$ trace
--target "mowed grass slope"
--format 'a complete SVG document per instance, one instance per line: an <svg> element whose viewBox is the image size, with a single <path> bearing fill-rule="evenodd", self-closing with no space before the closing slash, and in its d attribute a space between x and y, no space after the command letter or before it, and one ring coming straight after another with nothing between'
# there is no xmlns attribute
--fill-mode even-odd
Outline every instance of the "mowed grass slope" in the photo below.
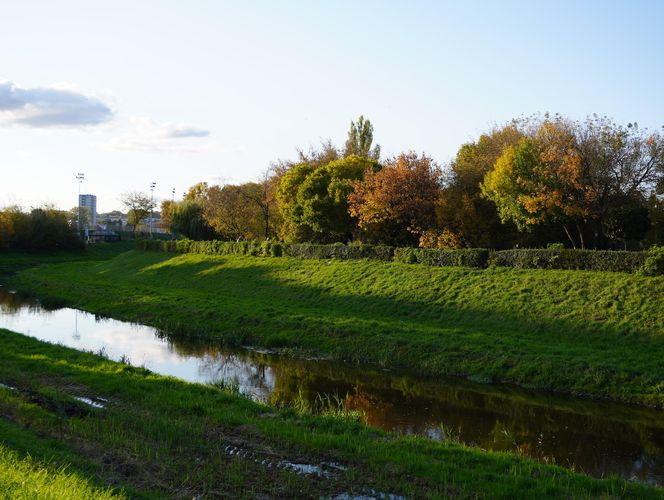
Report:
<svg viewBox="0 0 664 500"><path fill-rule="evenodd" d="M514 382L529 387L664 406L664 278L650 278L619 273L543 270L435 268L418 265L362 261L328 261L230 256L177 255L132 251L107 261L57 264L26 270L13 277L11 283L19 289L75 305L94 312L151 324L176 334L220 337L229 343L298 348L360 363L375 363L385 367L408 369L425 375L460 374L477 380Z"/></svg>
<svg viewBox="0 0 664 500"><path fill-rule="evenodd" d="M399 494L412 498L470 497L483 498L664 498L662 490L618 479L597 480L557 467L509 454L489 453L452 443L440 443L422 438L396 436L373 430L350 418L311 416L258 404L223 389L179 381L93 355L45 343L5 330L0 330L0 403L0 496L69 499L118 496L137 498L319 498L342 494L358 495L376 492ZM287 464L323 466L325 475L295 473ZM103 408L91 407L75 398L88 397L104 404Z"/></svg>

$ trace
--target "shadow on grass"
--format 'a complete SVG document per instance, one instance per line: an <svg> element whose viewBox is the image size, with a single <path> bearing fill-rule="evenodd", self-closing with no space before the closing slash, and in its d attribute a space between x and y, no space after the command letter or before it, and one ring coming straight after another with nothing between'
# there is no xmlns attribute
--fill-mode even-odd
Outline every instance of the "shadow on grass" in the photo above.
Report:
<svg viewBox="0 0 664 500"><path fill-rule="evenodd" d="M337 263L315 286L301 283L315 266L326 267L325 261L296 261L289 259L234 258L132 253L117 259L76 270L68 269L61 276L45 274L45 283L57 281L63 298L94 312L151 324L173 335L219 337L231 345L254 344L272 347L296 347L327 353L339 359L405 369L428 375L457 374L483 381L507 381L535 387L658 405L664 404L664 363L664 337L636 330L628 334L615 324L591 320L530 317L518 312L477 307L477 303L466 306L432 302L428 295L414 300L404 298L407 292L395 292L394 277L373 275L370 266L390 266L396 272L404 268L390 264ZM381 280L392 289L388 297L381 288ZM365 286L359 278L363 272L372 283ZM485 271L455 270L458 275Z"/></svg>

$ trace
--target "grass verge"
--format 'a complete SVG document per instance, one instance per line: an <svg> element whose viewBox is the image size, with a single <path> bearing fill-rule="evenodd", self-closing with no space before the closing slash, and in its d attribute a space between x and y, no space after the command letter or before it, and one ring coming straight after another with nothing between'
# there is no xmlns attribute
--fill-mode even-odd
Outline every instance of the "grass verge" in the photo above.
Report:
<svg viewBox="0 0 664 500"><path fill-rule="evenodd" d="M664 277L653 278L616 273L548 270L437 268L407 264L361 261L327 261L230 256L178 255L132 251L107 261L55 264L22 271L10 279L12 287L103 315L150 324L176 335L199 335L219 338L231 345L253 344L262 346L301 349L348 361L409 370L426 376L461 375L480 381L504 381L534 388L664 407Z"/></svg>
<svg viewBox="0 0 664 500"><path fill-rule="evenodd" d="M595 480L558 467L503 453L488 453L453 443L438 443L425 439L391 435L367 428L354 419L303 415L255 403L221 388L186 383L89 354L45 343L0 329L0 442L0 485L6 497L15 492L29 493L16 485L42 488L40 497L57 496L66 487L66 498L85 498L111 495L144 498L173 497L324 497L343 493L366 494L372 491L418 497L480 497L499 498L586 497L663 498L663 491L616 479ZM318 467L324 474L304 474L308 466ZM76 398L88 398L95 406Z"/></svg>

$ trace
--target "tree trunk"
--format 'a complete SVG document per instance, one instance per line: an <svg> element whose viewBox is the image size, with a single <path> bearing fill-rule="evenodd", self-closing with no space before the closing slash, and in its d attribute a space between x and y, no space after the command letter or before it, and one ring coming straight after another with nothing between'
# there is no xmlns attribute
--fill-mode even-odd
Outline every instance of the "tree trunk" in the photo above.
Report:
<svg viewBox="0 0 664 500"><path fill-rule="evenodd" d="M572 244L573 248L576 249L576 243L569 230L567 227L568 226L564 224L563 227L566 234L568 238Z"/></svg>
<svg viewBox="0 0 664 500"><path fill-rule="evenodd" d="M585 243L584 239L583 234L580 227L578 223L576 223L576 226L577 230L580 240L581 249L585 249Z"/></svg>

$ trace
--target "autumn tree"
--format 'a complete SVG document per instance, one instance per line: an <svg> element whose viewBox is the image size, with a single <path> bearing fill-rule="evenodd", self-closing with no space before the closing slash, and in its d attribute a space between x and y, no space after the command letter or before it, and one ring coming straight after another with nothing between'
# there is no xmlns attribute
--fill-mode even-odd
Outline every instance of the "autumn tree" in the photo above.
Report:
<svg viewBox="0 0 664 500"><path fill-rule="evenodd" d="M213 186L209 188L208 199L205 208L205 218L214 229L218 233L227 239L236 240L246 240L262 238L264 233L263 220L260 204L254 201L262 199L261 186L256 183L247 183L249 184L237 185Z"/></svg>
<svg viewBox="0 0 664 500"><path fill-rule="evenodd" d="M191 186L188 190L184 195L183 200L205 200L208 196L209 186L207 182L200 182Z"/></svg>
<svg viewBox="0 0 664 500"><path fill-rule="evenodd" d="M433 227L435 223L435 207L441 192L441 169L431 158L423 154L419 157L414 151L400 155L388 161L381 170L367 173L364 179L353 183L354 190L349 196L349 213L358 220L359 226L369 240L397 245L416 245L423 232Z"/></svg>
<svg viewBox="0 0 664 500"><path fill-rule="evenodd" d="M177 204L174 200L170 200L166 199L161 202L160 209L160 226L164 229L169 230L171 226L172 218L172 213L174 209Z"/></svg>
<svg viewBox="0 0 664 500"><path fill-rule="evenodd" d="M378 161L380 157L380 146L377 145L372 148L373 140L373 126L370 121L362 116L360 116L357 122L351 121L350 128L344 150L344 156L349 156L353 155Z"/></svg>
<svg viewBox="0 0 664 500"><path fill-rule="evenodd" d="M501 155L505 147L517 144L524 135L522 124L516 120L483 135L475 142L463 144L450 164L445 176L444 188L436 208L437 222L437 231L430 236L445 235L443 239L438 238L435 246L448 245L458 245L470 247L512 247L516 234L516 228L511 224L503 224L493 202L483 197L480 185L488 171L492 169L496 161ZM422 244L431 246L434 242L425 239Z"/></svg>
<svg viewBox="0 0 664 500"><path fill-rule="evenodd" d="M639 129L637 125L620 126L607 118L594 116L582 122L568 120L558 115L546 116L542 119L530 120L525 139L505 149L491 171L487 173L483 185L483 193L489 199L495 202L502 220L514 222L520 229L530 229L546 223L560 224L573 246L607 247L612 240L624 243L626 239L639 237L645 233L648 225L643 207L646 200L661 181L664 164L664 137L658 133L652 133Z"/></svg>

